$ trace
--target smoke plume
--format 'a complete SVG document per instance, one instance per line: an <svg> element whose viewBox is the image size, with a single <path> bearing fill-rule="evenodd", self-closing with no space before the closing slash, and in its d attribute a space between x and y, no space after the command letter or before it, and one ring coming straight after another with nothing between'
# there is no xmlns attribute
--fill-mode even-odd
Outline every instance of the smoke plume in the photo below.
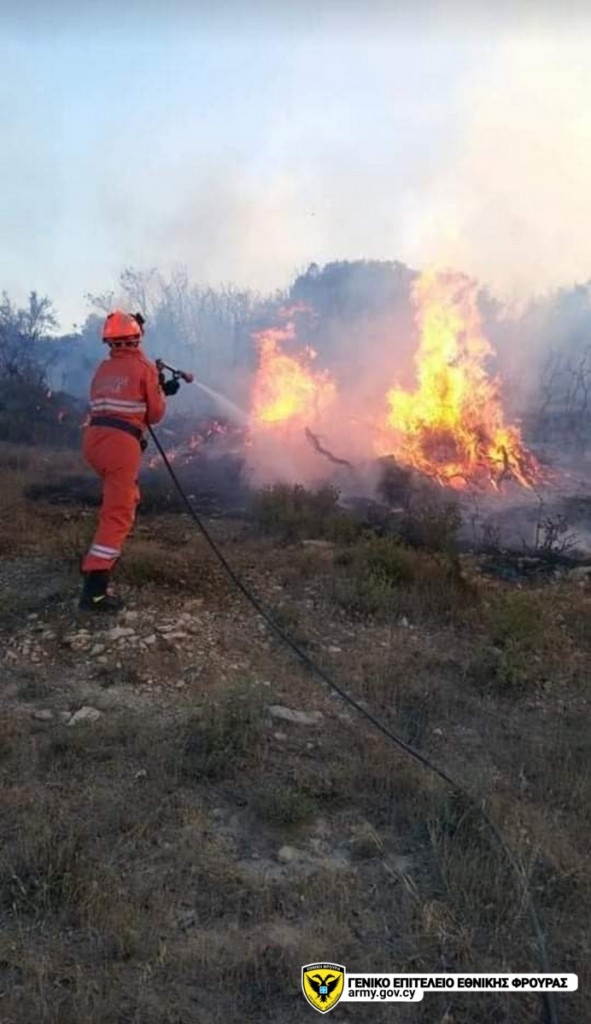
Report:
<svg viewBox="0 0 591 1024"><path fill-rule="evenodd" d="M458 146L417 200L417 208L408 222L408 239L412 258L421 263L434 261L461 268L489 283L506 300L523 300L549 289L588 279L591 266L591 235L586 230L591 172L591 123L587 113L591 104L591 74L587 44L558 36L551 38L515 38L501 45L495 57L465 86Z"/></svg>

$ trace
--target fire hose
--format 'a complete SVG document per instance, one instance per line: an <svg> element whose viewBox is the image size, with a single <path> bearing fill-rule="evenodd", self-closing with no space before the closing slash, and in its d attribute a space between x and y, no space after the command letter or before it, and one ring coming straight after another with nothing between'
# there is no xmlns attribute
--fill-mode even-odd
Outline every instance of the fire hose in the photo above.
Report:
<svg viewBox="0 0 591 1024"><path fill-rule="evenodd" d="M484 808L466 788L420 750L405 741L351 696L289 636L257 597L242 580L229 563L188 498L151 425L149 432L184 506L231 581L277 636L305 668L318 678L392 743L446 783L485 824L494 842L504 857L516 880L536 944L542 973L551 974L547 953L545 937L524 872L502 832ZM544 1024L558 1024L559 1019L554 993L547 991L541 991ZM162 367L185 379L193 380L193 375L175 370L162 363Z"/></svg>

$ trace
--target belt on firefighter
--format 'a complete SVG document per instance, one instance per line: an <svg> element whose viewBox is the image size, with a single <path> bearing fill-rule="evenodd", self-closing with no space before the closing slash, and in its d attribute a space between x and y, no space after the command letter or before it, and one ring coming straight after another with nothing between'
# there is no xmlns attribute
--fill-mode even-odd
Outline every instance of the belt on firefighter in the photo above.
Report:
<svg viewBox="0 0 591 1024"><path fill-rule="evenodd" d="M121 430L131 435L136 438L142 447L144 447L144 440L143 433L141 429L126 421L118 418L109 416L97 415L90 418L89 426L93 426L108 427Z"/></svg>

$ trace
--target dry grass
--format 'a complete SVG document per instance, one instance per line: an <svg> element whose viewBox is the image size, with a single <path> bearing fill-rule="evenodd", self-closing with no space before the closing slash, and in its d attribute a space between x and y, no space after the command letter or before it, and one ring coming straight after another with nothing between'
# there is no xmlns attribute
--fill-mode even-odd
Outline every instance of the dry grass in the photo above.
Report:
<svg viewBox="0 0 591 1024"><path fill-rule="evenodd" d="M233 679L212 673L178 707L167 693L167 708L110 711L97 723L76 728L35 722L30 711L53 700L43 677L23 677L0 719L0 847L0 980L2 1024L244 1024L300 1024L306 1011L298 988L301 964L328 957L356 971L538 970L536 952L514 880L477 814L461 799L355 717L339 718L342 709L249 625L246 635L227 599L226 584L201 544L176 520L143 518L122 566L122 580L136 589L139 608L189 595L201 595L226 623L224 636L233 653L246 651L258 678L272 679L273 693L255 684L242 662ZM589 952L588 808L591 800L591 751L586 686L591 655L589 607L582 591L567 584L521 591L464 580L452 552L412 548L392 539L355 538L332 548L277 547L272 541L237 541L218 527L230 559L338 678L406 741L420 746L489 806L525 869L548 936L552 970L578 970L584 988ZM17 453L0 474L24 521L4 510L9 555L54 557L57 531L72 560L94 518L23 502L22 490L40 468ZM418 1024L531 1024L541 1018L538 998L433 995L412 1010ZM324 710L323 724L313 728L268 721L265 702ZM584 993L559 1001L561 1024L580 1024L586 1014ZM276 854L284 843L298 848L303 859L281 866ZM387 1004L370 1012L376 1024L399 1019ZM133 662L106 668L120 685ZM74 670L64 659L53 680ZM341 646L341 655L329 653L333 639Z"/></svg>
<svg viewBox="0 0 591 1024"><path fill-rule="evenodd" d="M187 543L167 544L157 536L149 539L133 538L128 541L118 574L120 580L136 588L153 587L160 593L169 591L212 599L224 586L219 569L204 541L198 537Z"/></svg>

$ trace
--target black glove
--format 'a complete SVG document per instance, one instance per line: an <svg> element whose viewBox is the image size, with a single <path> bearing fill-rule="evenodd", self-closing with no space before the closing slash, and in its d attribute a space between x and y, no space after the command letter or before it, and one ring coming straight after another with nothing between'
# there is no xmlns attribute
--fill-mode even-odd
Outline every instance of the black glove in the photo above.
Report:
<svg viewBox="0 0 591 1024"><path fill-rule="evenodd" d="M168 397L175 395L178 391L180 387L179 380L173 378L168 381L161 380L161 385L163 393Z"/></svg>

